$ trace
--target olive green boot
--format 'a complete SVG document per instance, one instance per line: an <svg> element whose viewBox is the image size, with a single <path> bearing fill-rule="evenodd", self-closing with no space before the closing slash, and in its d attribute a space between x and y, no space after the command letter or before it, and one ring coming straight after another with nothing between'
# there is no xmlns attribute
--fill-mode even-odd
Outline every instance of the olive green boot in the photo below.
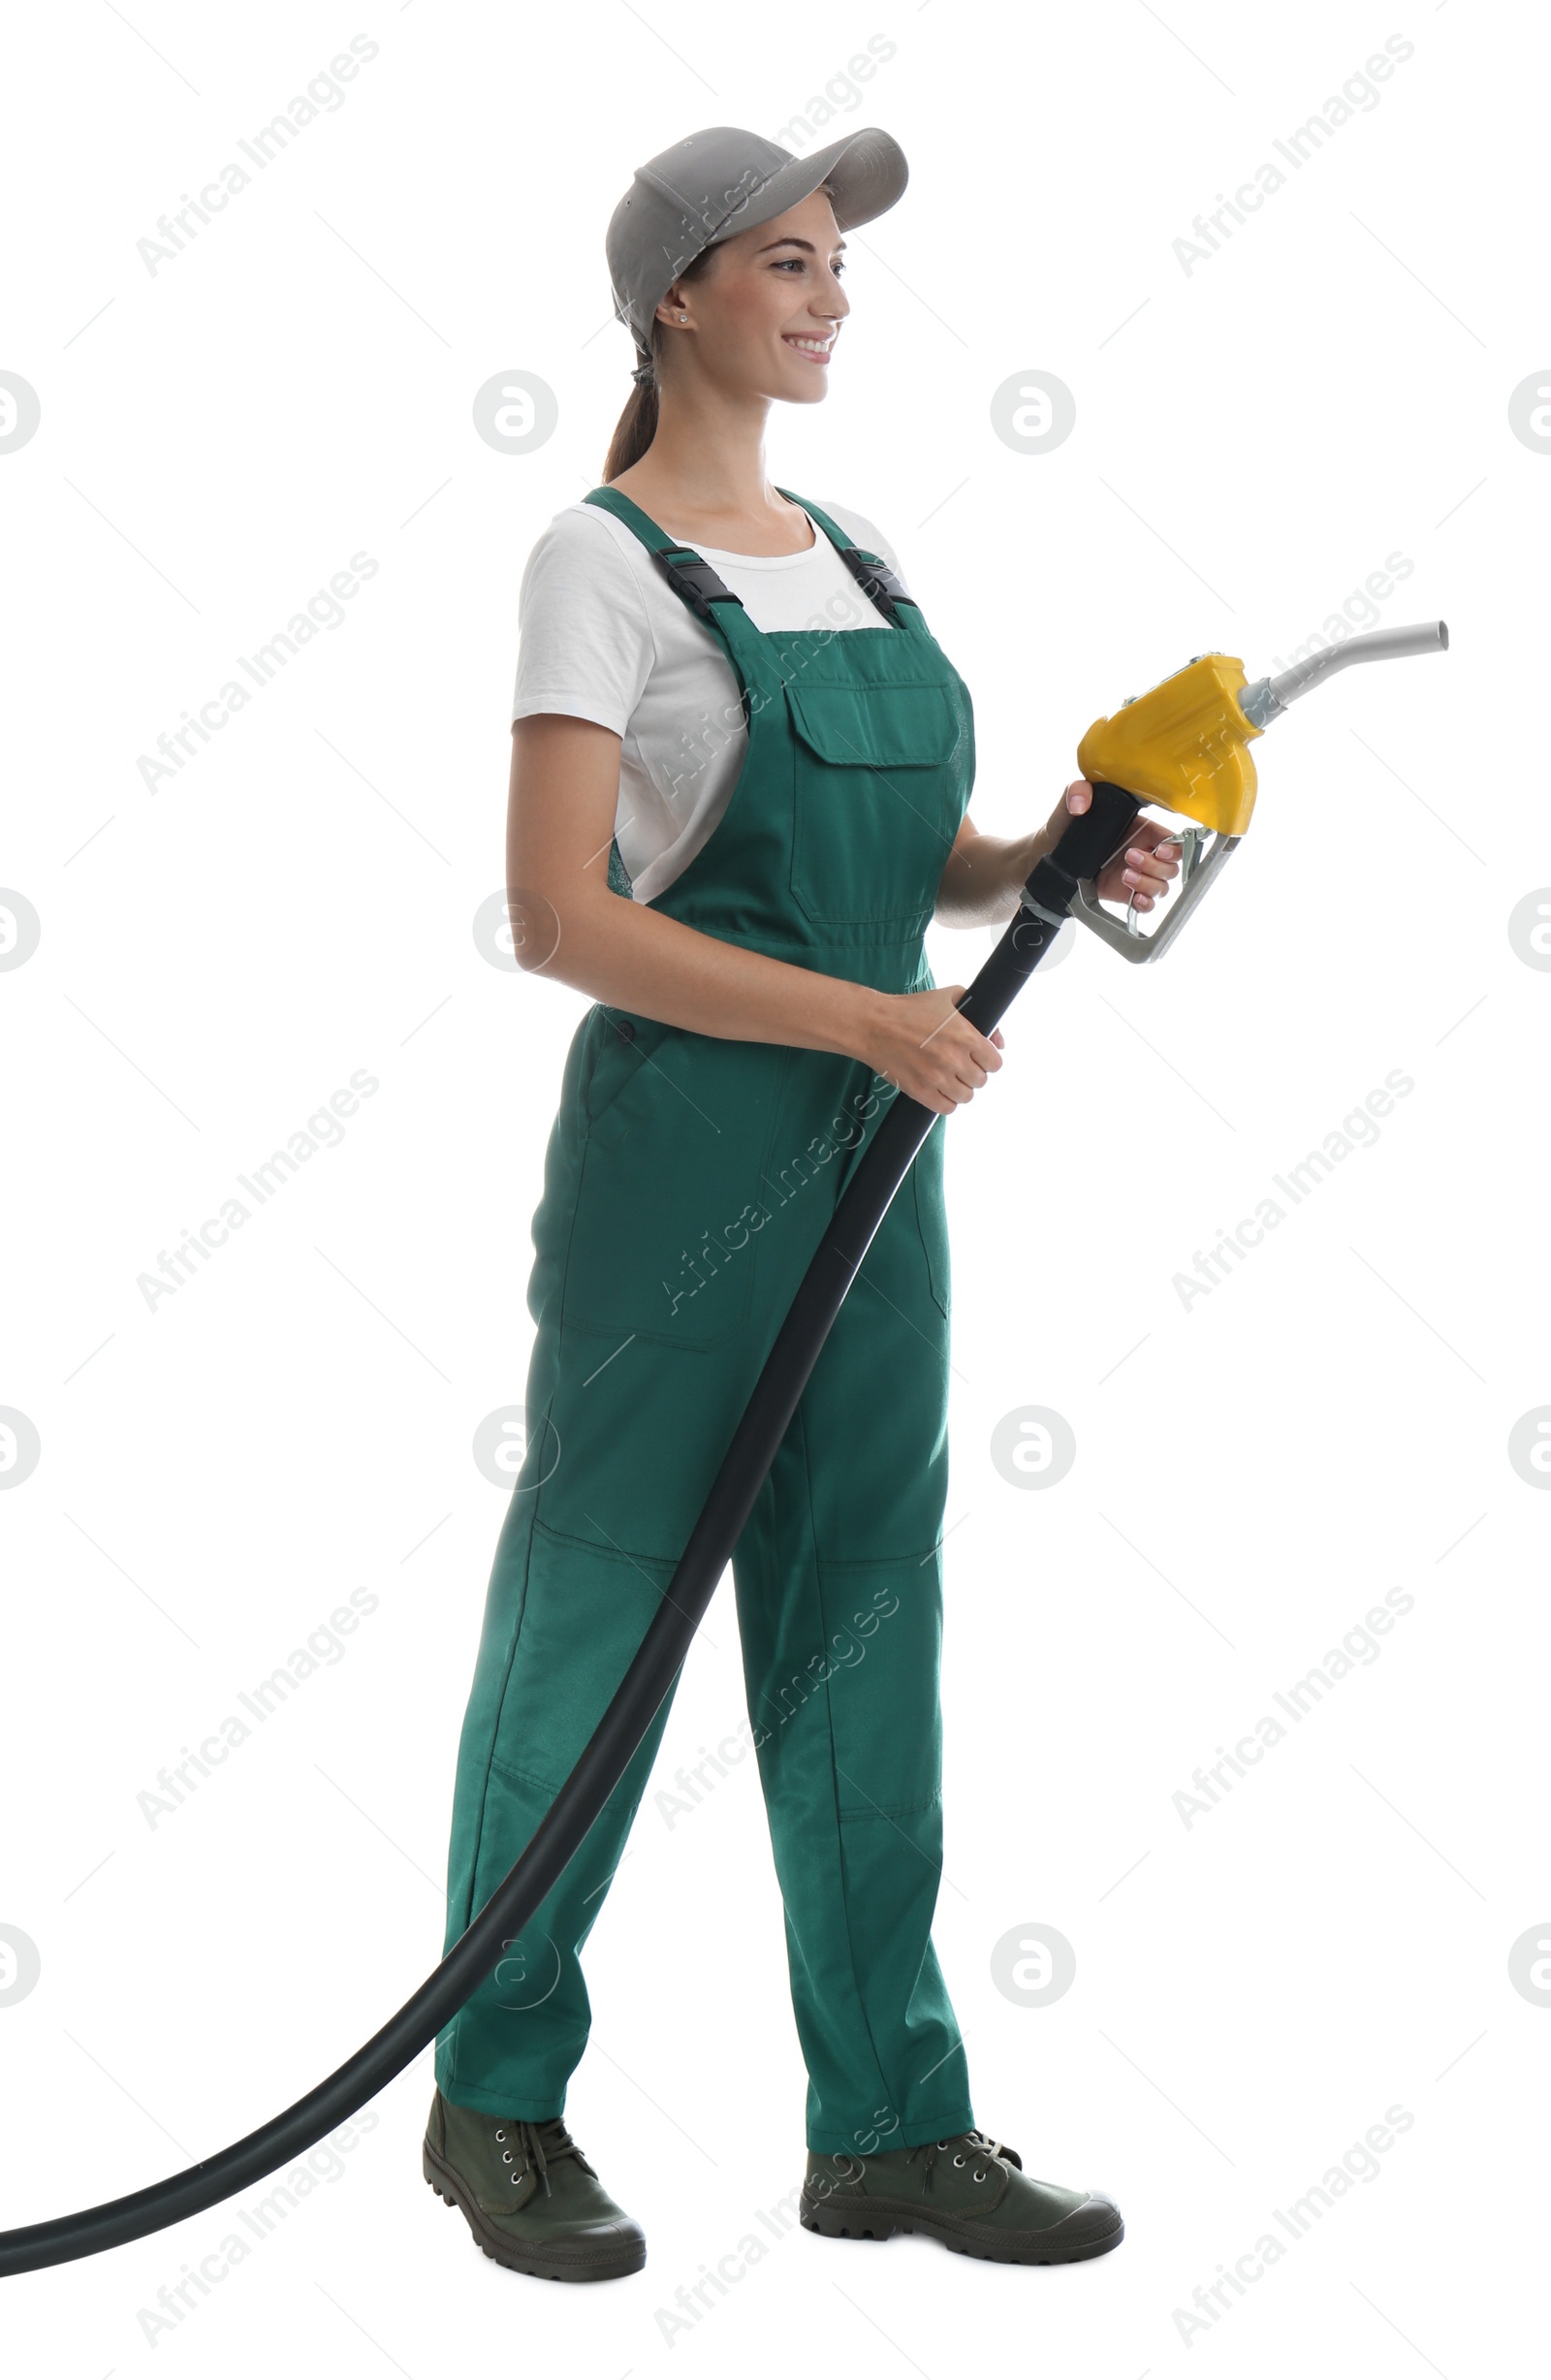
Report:
<svg viewBox="0 0 1551 2380"><path fill-rule="evenodd" d="M1120 2210L1106 2195L1040 2182L1025 2175L1017 2152L975 2130L943 2141L864 2158L809 2152L800 2216L804 2226L828 2237L884 2239L899 2232L925 2231L961 2254L1013 2264L1057 2264L1095 2257L1118 2245L1124 2233Z"/></svg>
<svg viewBox="0 0 1551 2380"><path fill-rule="evenodd" d="M560 2117L538 2122L490 2116L447 2102L437 2089L423 2147L423 2173L439 2197L461 2209L478 2243L492 2260L529 2275L581 2282L617 2276L640 2270L647 2259L643 2230L610 2198Z"/></svg>

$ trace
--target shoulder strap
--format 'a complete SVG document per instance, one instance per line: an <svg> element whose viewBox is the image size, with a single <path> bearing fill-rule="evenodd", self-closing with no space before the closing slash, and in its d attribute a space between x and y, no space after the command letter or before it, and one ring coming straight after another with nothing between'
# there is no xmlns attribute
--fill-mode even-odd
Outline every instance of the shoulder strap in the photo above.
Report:
<svg viewBox="0 0 1551 2380"><path fill-rule="evenodd" d="M915 606L916 600L906 592L894 571L879 557L856 546L828 515L809 500L783 487L776 492L804 508L825 531L863 590L887 619L894 619L896 606L904 602Z"/></svg>
<svg viewBox="0 0 1551 2380"><path fill-rule="evenodd" d="M678 544L623 492L606 485L592 489L583 500L611 512L632 530L651 555L671 587L707 625L714 629L715 622L710 606L717 601L742 606L741 598L723 583L712 567L693 548Z"/></svg>
<svg viewBox="0 0 1551 2380"><path fill-rule="evenodd" d="M606 485L592 489L583 500L614 513L647 547L672 588L707 625L715 628L711 606L718 601L742 606L741 600L693 548L678 544L623 492ZM825 512L790 490L779 488L777 492L807 511L830 539L864 592L888 620L895 621L897 606L908 604L919 613L919 606L881 557L856 546Z"/></svg>

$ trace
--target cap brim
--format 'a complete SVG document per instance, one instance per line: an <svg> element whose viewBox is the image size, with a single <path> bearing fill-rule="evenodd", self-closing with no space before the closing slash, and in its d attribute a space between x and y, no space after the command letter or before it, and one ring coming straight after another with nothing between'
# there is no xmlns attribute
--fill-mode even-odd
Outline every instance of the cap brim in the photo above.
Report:
<svg viewBox="0 0 1551 2380"><path fill-rule="evenodd" d="M841 232L871 220L892 206L905 191L909 171L902 148L892 136L876 128L864 128L781 168L717 230L711 245L766 222L801 202L827 181L834 191L834 210L838 227Z"/></svg>

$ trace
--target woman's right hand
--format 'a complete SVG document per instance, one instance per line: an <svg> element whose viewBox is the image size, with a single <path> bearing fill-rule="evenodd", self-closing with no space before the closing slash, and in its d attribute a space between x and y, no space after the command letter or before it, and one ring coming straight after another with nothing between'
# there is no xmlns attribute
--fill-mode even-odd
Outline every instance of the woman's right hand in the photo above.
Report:
<svg viewBox="0 0 1551 2380"><path fill-rule="evenodd" d="M951 985L904 995L881 995L865 1047L858 1054L882 1077L935 1113L947 1114L971 1097L1001 1065L1002 1033L998 1028L987 1038L957 1009L966 987Z"/></svg>

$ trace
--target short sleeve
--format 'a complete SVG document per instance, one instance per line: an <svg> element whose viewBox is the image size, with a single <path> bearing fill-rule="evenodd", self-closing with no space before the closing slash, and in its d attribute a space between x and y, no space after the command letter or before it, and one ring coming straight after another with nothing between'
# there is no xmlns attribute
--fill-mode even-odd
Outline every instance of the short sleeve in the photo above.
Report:
<svg viewBox="0 0 1551 2380"><path fill-rule="evenodd" d="M611 530L609 516L580 506L557 514L532 547L522 577L519 605L519 647L512 706L513 720L538 713L556 712L587 719L624 735L655 659L654 638L636 574Z"/></svg>

